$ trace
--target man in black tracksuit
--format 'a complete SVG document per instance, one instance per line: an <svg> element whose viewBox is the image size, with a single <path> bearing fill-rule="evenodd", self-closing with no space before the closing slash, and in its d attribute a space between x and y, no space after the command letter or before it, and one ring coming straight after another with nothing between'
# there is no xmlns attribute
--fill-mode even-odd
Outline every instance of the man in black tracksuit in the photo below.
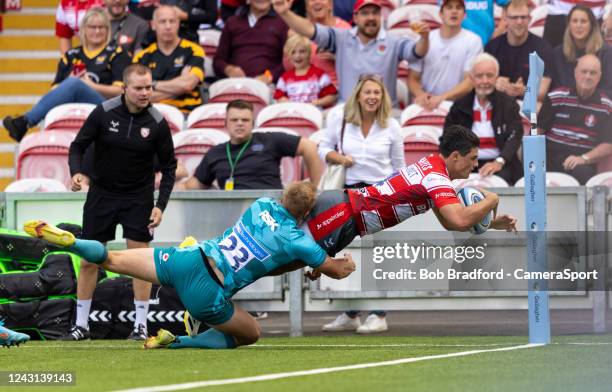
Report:
<svg viewBox="0 0 612 392"><path fill-rule="evenodd" d="M116 224L121 224L128 248L146 248L152 239L153 228L159 225L173 187L177 163L170 129L162 114L150 105L152 89L152 78L150 69L140 64L131 64L123 73L124 94L104 102L91 113L70 147L69 164L72 177L72 191L79 191L86 180L82 166L84 152L95 141L95 150L89 190L83 213L83 238L105 242L115 239ZM77 284L77 312L76 323L62 339L67 340L80 340L89 338L88 320L92 297L96 286L98 267L83 260ZM146 324L151 283L134 279L134 298L136 313L134 329L129 339L143 340L147 338ZM154 204L154 157L158 158L162 176L158 200Z"/></svg>

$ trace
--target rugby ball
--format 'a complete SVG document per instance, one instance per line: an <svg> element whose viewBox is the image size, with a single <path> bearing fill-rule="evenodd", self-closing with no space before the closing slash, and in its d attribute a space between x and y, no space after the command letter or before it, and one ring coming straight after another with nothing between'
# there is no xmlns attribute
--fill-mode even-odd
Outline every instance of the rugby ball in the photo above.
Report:
<svg viewBox="0 0 612 392"><path fill-rule="evenodd" d="M462 204L466 207L479 202L485 198L483 194L477 189L473 187L467 186L457 192L458 197ZM493 211L490 211L482 220L471 228L470 227L470 232L477 234L481 234L487 231L493 219Z"/></svg>

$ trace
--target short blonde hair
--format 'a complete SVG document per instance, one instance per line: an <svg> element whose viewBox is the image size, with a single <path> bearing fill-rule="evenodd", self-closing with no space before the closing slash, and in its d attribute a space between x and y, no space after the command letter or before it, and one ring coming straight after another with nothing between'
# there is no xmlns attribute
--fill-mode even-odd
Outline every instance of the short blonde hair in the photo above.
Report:
<svg viewBox="0 0 612 392"><path fill-rule="evenodd" d="M284 46L283 51L285 56L290 56L291 52L301 45L305 47L309 58L309 60L312 54L311 45L310 40L303 36L298 34L295 34L288 38Z"/></svg>
<svg viewBox="0 0 612 392"><path fill-rule="evenodd" d="M382 102L376 113L375 118L381 128L386 128L392 112L392 106L389 94L380 76L371 74L360 75L359 80L346 103L344 109L344 118L347 122L361 127L362 119L361 107L359 101L359 96L364 85L369 81L376 83L382 90Z"/></svg>
<svg viewBox="0 0 612 392"><path fill-rule="evenodd" d="M297 219L302 219L315 205L317 188L314 184L308 181L302 181L300 182L294 182L287 186L283 192L281 199L282 204L291 214L291 215Z"/></svg>
<svg viewBox="0 0 612 392"><path fill-rule="evenodd" d="M111 23L106 10L100 7L93 7L88 10L84 16L80 24L79 29L79 37L82 46L86 47L89 43L87 40L85 32L87 23L94 18L99 18L104 26L106 27L107 35L106 40L104 46L108 45L111 39Z"/></svg>

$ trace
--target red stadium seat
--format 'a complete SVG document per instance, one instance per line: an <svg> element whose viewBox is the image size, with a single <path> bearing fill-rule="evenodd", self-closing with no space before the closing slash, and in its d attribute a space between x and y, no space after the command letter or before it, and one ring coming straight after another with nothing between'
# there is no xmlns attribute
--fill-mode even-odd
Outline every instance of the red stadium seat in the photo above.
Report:
<svg viewBox="0 0 612 392"><path fill-rule="evenodd" d="M449 101L443 101L438 107L432 111L425 110L424 108L416 104L409 105L401 114L400 119L400 123L402 127L417 125L421 125L436 126L442 128L446 117L453 103Z"/></svg>
<svg viewBox="0 0 612 392"><path fill-rule="evenodd" d="M194 109L188 116L186 125L188 129L197 128L209 128L216 129L226 132L225 125L226 109L227 103L210 103L208 104L202 105Z"/></svg>
<svg viewBox="0 0 612 392"><path fill-rule="evenodd" d="M546 172L546 187L574 187L580 186L579 182L572 176L568 174L560 172ZM525 187L525 180L523 176L515 183L514 187Z"/></svg>
<svg viewBox="0 0 612 392"><path fill-rule="evenodd" d="M280 170L281 180L284 187L294 181L299 181L308 176L304 171L302 165L302 158L298 156L294 157L285 157L281 159ZM297 132L286 128L272 127L265 128L257 128L252 131L255 132L280 132L298 136L300 136Z"/></svg>
<svg viewBox="0 0 612 392"><path fill-rule="evenodd" d="M213 29L208 29L206 30L198 30L199 40L199 44L203 47L205 52L204 65L205 77L215 77L214 69L212 65L213 60L215 55L220 41L221 31Z"/></svg>
<svg viewBox="0 0 612 392"><path fill-rule="evenodd" d="M459 189L467 186L488 188L493 187L509 187L509 184L502 178L498 176L494 175L483 177L477 173L470 173L468 179L453 180L453 183L457 189Z"/></svg>
<svg viewBox="0 0 612 392"><path fill-rule="evenodd" d="M258 80L251 78L226 78L218 81L209 86L209 92L210 96L209 103L214 103L229 102L236 99L241 99L250 102L254 105L255 115L259 113L261 109L269 104L271 99L271 92L269 86Z"/></svg>
<svg viewBox="0 0 612 392"><path fill-rule="evenodd" d="M418 22L424 22L428 24L431 30L439 28L442 23L439 13L439 8L437 5L429 4L418 4L410 3L396 9L390 13L387 19L387 29L404 28L410 28L411 23Z"/></svg>
<svg viewBox="0 0 612 392"><path fill-rule="evenodd" d="M262 109L257 116L255 124L256 128L285 128L290 129L296 132L300 135L307 137L322 127L323 121L323 114L317 107L306 103L284 102L270 105Z"/></svg>
<svg viewBox="0 0 612 392"><path fill-rule="evenodd" d="M192 176L203 157L209 150L213 146L223 143L229 140L229 135L216 129L199 128L197 129L190 129L173 135L173 140L176 158L182 163Z"/></svg>
<svg viewBox="0 0 612 392"><path fill-rule="evenodd" d="M26 136L19 144L17 162L16 179L35 178L46 178L55 179L70 188L71 178L68 163L68 153L71 142L75 139L76 134L68 132L55 131L51 130L46 132L34 133Z"/></svg>
<svg viewBox="0 0 612 392"><path fill-rule="evenodd" d="M402 132L404 143L404 150L405 162L410 165L419 159L430 154L438 153L439 139L438 141L439 134L436 128L428 127L420 127L414 126L412 127L402 128Z"/></svg>
<svg viewBox="0 0 612 392"><path fill-rule="evenodd" d="M86 103L69 103L56 106L47 113L44 120L43 130L60 130L74 132L78 132L89 115L95 107L95 105Z"/></svg>
<svg viewBox="0 0 612 392"><path fill-rule="evenodd" d="M165 104L159 103L152 104L156 109L160 111L168 123L172 134L175 134L183 130L185 121L184 116L181 111L177 108L173 106Z"/></svg>
<svg viewBox="0 0 612 392"><path fill-rule="evenodd" d="M12 182L5 188L4 192L67 192L68 188L61 182L57 180L48 178L28 178L24 179L18 180Z"/></svg>

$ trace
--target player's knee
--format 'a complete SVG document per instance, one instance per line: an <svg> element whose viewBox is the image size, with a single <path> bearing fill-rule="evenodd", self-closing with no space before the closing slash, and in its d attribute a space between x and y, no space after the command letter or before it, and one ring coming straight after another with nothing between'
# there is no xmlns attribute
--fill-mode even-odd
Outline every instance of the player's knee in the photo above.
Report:
<svg viewBox="0 0 612 392"><path fill-rule="evenodd" d="M241 345L250 345L255 343L260 339L261 335L261 328L257 322L255 322L252 328L250 328L248 332L241 336L240 341Z"/></svg>

